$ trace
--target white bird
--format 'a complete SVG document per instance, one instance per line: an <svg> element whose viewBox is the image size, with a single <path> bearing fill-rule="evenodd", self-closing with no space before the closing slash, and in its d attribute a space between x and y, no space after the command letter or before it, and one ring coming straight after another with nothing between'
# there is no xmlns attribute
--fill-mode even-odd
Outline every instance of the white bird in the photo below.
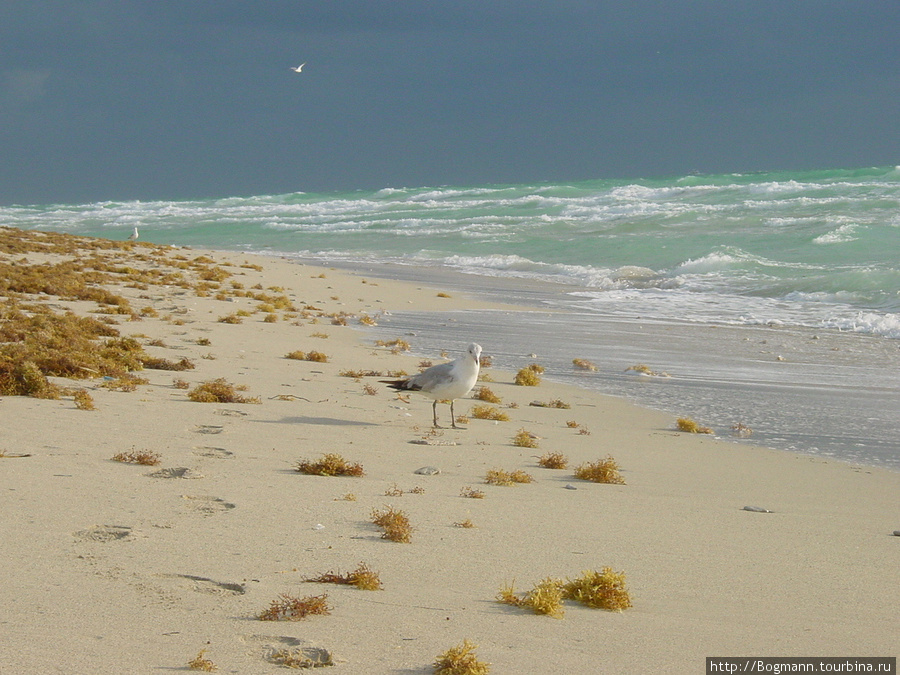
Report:
<svg viewBox="0 0 900 675"><path fill-rule="evenodd" d="M299 66L297 67L291 67L291 71L292 70L298 73L301 73L302 69L306 64L306 61Z"/></svg>
<svg viewBox="0 0 900 675"><path fill-rule="evenodd" d="M138 240L139 236L138 228L136 227L135 226L133 232L129 235L128 239L132 241Z"/></svg>
<svg viewBox="0 0 900 675"><path fill-rule="evenodd" d="M433 366L418 374L402 380L380 380L395 390L416 391L433 400L433 420L435 428L439 428L436 409L438 401L450 400L451 423L454 428L459 428L455 423L454 400L468 394L474 386L478 378L482 348L477 344L473 343L468 346L466 354L450 362Z"/></svg>

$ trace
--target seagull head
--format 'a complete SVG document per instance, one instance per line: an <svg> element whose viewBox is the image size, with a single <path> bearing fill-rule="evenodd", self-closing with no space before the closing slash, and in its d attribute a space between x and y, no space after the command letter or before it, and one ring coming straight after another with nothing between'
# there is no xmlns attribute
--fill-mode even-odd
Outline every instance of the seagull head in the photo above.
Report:
<svg viewBox="0 0 900 675"><path fill-rule="evenodd" d="M482 352L481 346L475 343L471 343L467 349L468 354L473 358L476 364L480 364L480 356Z"/></svg>

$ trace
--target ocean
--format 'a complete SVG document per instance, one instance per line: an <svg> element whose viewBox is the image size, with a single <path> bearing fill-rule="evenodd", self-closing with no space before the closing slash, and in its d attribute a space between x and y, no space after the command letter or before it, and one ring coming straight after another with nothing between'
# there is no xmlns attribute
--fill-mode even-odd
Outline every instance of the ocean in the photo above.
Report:
<svg viewBox="0 0 900 675"><path fill-rule="evenodd" d="M454 314L394 312L372 331L416 333L415 347L425 352L457 351L476 338L501 367L521 368L534 353L550 376L625 397L679 416L691 416L730 439L732 426L750 427L754 434L741 440L816 456L900 469L900 171L900 166L851 170L683 176L663 179L601 180L547 184L424 187L320 194L297 193L180 201L130 201L0 207L0 225L123 240L138 226L142 239L156 243L263 253L438 285L446 289L523 303L532 309L524 313L474 311ZM597 372L574 371L572 358L593 360ZM629 367L640 364L670 377L635 375Z"/></svg>

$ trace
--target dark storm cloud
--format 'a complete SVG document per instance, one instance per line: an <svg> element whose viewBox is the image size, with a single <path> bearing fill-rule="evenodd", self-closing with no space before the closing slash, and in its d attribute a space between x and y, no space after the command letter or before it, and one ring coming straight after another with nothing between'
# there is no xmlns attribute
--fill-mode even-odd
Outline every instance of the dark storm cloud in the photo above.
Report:
<svg viewBox="0 0 900 675"><path fill-rule="evenodd" d="M896 39L900 2L880 2L719 2L407 2L187 1L179 0L53 2L35 0L0 5L0 201L7 203L205 196L438 184L564 180L773 169L847 167L896 163L900 142L893 128L900 109L900 40ZM308 60L301 76L288 69Z"/></svg>

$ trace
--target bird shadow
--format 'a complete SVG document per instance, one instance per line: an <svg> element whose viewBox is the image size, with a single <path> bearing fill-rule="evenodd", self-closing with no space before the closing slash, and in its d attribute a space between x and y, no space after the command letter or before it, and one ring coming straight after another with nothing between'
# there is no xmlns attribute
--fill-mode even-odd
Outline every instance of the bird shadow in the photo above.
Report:
<svg viewBox="0 0 900 675"><path fill-rule="evenodd" d="M293 416L291 417L285 417L279 420L259 420L256 422L266 424L304 424L315 425L338 426L378 426L374 423L327 417L305 416Z"/></svg>

